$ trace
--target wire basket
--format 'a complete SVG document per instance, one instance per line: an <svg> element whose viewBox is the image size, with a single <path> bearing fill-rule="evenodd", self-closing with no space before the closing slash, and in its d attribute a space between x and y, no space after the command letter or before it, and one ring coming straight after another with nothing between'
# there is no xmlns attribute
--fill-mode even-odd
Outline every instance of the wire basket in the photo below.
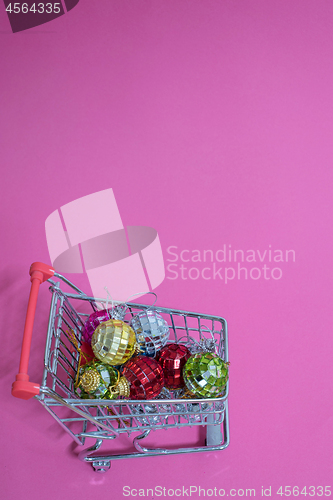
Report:
<svg viewBox="0 0 333 500"><path fill-rule="evenodd" d="M227 447L229 442L228 410L227 401L229 386L228 382L221 397L204 399L200 398L183 399L177 392L162 391L158 398L151 400L131 400L81 399L75 391L76 376L79 366L80 348L83 341L82 332L84 324L91 311L96 309L96 302L106 304L106 299L97 299L86 295L68 280L48 266L41 280L33 277L38 275L36 269L44 264L34 263L30 270L32 285L21 357L20 372L13 386L12 394L25 399L34 396L74 440L78 445L83 445L86 438L96 438L95 445L78 454L80 459L91 463L96 471L103 472L109 468L111 459L130 458L163 454L171 454L221 450ZM210 343L215 347L215 351L224 361L228 363L227 324L224 318L179 310L149 306L133 303L127 303L124 321L128 322L140 311L153 310L159 313L166 321L170 330L169 343L175 342L190 346ZM26 350L27 338L31 333L27 327L29 312L36 307L39 284L46 280L51 284L50 289L52 295L46 341L43 378L41 385L31 383L22 376L27 374L27 364L22 363L22 358ZM167 449L151 449L143 447L141 441L153 430L175 428L179 429L190 426L204 426L206 430L205 446L189 448ZM137 452L121 454L97 456L95 452L100 448L104 440L112 440L123 434L131 436L134 432L133 443ZM70 286L72 290L68 292L61 290L60 282L56 282L50 277L57 277ZM35 284L35 294L32 293Z"/></svg>

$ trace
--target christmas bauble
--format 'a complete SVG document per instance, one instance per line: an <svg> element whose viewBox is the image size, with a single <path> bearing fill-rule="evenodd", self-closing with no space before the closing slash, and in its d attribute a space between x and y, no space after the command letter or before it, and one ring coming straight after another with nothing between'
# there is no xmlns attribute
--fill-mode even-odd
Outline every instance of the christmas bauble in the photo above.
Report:
<svg viewBox="0 0 333 500"><path fill-rule="evenodd" d="M105 363L114 366L123 364L133 355L137 347L135 334L132 328L121 320L111 319L97 326L91 340L91 346L96 358Z"/></svg>
<svg viewBox="0 0 333 500"><path fill-rule="evenodd" d="M106 310L102 310L100 311L96 311L91 314L90 315L85 322L84 327L82 333L84 339L86 343L91 343L91 338L95 330L99 324L110 319L109 312Z"/></svg>
<svg viewBox="0 0 333 500"><path fill-rule="evenodd" d="M139 355L141 356L136 356L128 361L123 367L122 374L130 383L130 399L151 399L159 395L164 385L164 381L163 370L156 360L153 358Z"/></svg>
<svg viewBox="0 0 333 500"><path fill-rule="evenodd" d="M90 343L84 342L83 342L80 347L81 348L77 348L77 349L81 355L80 360L80 366L82 366L86 364L89 364L95 357L93 351L92 351ZM75 355L76 353L74 350L73 354Z"/></svg>
<svg viewBox="0 0 333 500"><path fill-rule="evenodd" d="M151 310L146 310L138 313L131 321L131 326L135 332L137 341L140 346L142 354L148 356L154 356L166 343L169 337L169 326L162 316L156 312Z"/></svg>
<svg viewBox="0 0 333 500"><path fill-rule="evenodd" d="M156 425L163 424L163 417L156 415L158 412L158 407L153 404L149 405L145 404L144 405L138 404L136 405L131 405L131 409L133 413L136 417L136 420L143 425Z"/></svg>
<svg viewBox="0 0 333 500"><path fill-rule="evenodd" d="M220 357L213 353L199 354L192 355L187 361L183 370L183 375L186 386L195 396L200 396L206 398L221 396L228 380L228 365Z"/></svg>
<svg viewBox="0 0 333 500"><path fill-rule="evenodd" d="M158 362L161 366L163 370L165 383L165 387L172 389L179 389L185 385L182 374L184 365L191 355L189 351L186 346L179 344L168 344L161 349L158 356Z"/></svg>
<svg viewBox="0 0 333 500"><path fill-rule="evenodd" d="M203 422L204 420L208 415L206 412L213 412L214 410L214 404L212 403L201 403L201 405L198 403L188 403L187 406L187 411L188 413L184 415L181 416L186 419L190 422Z"/></svg>
<svg viewBox="0 0 333 500"><path fill-rule="evenodd" d="M100 324L111 319L118 319L122 320L124 317L126 308L122 303L110 309L106 310L105 309L98 311L93 312L88 318L85 323L82 333L84 339L87 343L91 343L91 339L94 332L99 325Z"/></svg>
<svg viewBox="0 0 333 500"><path fill-rule="evenodd" d="M94 360L93 362L85 365L80 368L78 376L78 381L76 391L78 395L82 398L112 399L116 397L109 392L109 388L116 384L119 378L117 370L110 366Z"/></svg>

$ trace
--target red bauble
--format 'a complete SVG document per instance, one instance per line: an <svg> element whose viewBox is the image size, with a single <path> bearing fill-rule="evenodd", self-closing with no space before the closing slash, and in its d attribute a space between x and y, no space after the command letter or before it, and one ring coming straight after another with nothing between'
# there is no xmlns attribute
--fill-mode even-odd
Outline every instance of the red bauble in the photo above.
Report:
<svg viewBox="0 0 333 500"><path fill-rule="evenodd" d="M178 389L185 386L182 373L183 372L183 368L186 362L191 355L190 351L183 345L179 344L169 344L162 348L160 352L158 361L163 370L165 382L165 387L172 389Z"/></svg>
<svg viewBox="0 0 333 500"><path fill-rule="evenodd" d="M123 367L122 374L130 383L130 399L151 399L159 395L164 385L164 377L162 368L154 358L143 356L139 356L132 358L125 363Z"/></svg>

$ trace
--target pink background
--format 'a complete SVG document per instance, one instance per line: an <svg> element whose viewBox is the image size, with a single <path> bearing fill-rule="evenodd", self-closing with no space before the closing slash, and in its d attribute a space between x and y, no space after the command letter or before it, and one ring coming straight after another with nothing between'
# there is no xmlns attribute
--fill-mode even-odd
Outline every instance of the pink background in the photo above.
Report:
<svg viewBox="0 0 333 500"><path fill-rule="evenodd" d="M329 485L332 477L332 284L331 277L332 213L333 3L325 0L190 0L82 0L73 11L45 25L13 35L4 9L0 6L1 70L2 250L1 271L2 421L1 483L2 499L122 498L122 487L145 488L159 485L171 488L193 485L209 488L256 488L258 497L262 487ZM33 260L49 261L43 225L48 214L72 200L112 186L125 225L149 225L158 231L164 253L171 244L181 249L220 249L224 244L243 249L295 249L296 263L284 263L281 280L234 280L227 284L220 280L166 280L157 288L159 305L225 316L229 323L230 371L230 447L223 452L114 461L110 473L99 475L75 457L80 450L37 402L14 399L9 390L16 373L29 286L28 269ZM50 296L45 285L39 300L30 366L31 381L41 381L45 333ZM199 442L202 436L194 428L181 435L176 431L155 433L149 442L174 444L181 440ZM76 283L86 287L85 277L74 276Z"/></svg>

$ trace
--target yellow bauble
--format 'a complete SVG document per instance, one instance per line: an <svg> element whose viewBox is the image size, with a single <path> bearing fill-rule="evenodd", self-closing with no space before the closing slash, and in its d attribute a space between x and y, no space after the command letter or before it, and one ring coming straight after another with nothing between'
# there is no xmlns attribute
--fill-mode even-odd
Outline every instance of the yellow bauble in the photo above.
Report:
<svg viewBox="0 0 333 500"><path fill-rule="evenodd" d="M131 327L123 321L114 319L111 319L98 326L93 334L91 342L91 346L95 356L104 363L114 366L123 364L133 355L136 350L136 340L135 333Z"/></svg>

